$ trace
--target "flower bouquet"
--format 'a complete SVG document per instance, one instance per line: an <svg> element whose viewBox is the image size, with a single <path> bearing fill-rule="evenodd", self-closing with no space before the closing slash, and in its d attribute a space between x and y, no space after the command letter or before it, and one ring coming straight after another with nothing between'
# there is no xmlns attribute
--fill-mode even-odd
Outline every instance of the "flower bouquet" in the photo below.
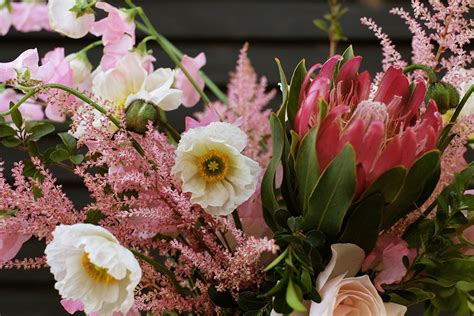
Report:
<svg viewBox="0 0 474 316"><path fill-rule="evenodd" d="M468 46L474 35L470 0L412 2L413 13L397 7L391 11L405 20L413 35L411 63L404 61L387 35L369 18L361 19L382 42L383 71L374 76L360 69L363 58L351 47L308 69L303 59L288 78L279 63L282 103L276 114L266 107L277 92L266 90L266 78L259 79L247 56L248 44L241 49L235 71L231 75L226 95L201 70L207 61L203 52L194 58L182 53L155 29L143 9L128 0L122 9L96 0L55 0L23 3L6 0L0 7L0 31L4 36L12 25L19 31L53 30L71 38L81 38L90 33L100 39L67 57L64 48L57 48L40 59L36 49L27 50L12 62L0 63L0 141L3 146L27 152L28 159L16 162L10 171L0 164L0 268L51 269L64 309L71 314L81 310L90 315L300 315L404 315L408 306L423 303L426 315L437 315L446 309L470 316L474 310L474 196L472 192L474 169L463 157L474 132L473 70L469 67L474 57ZM81 178L90 195L90 202L79 210L64 193L49 169L56 166ZM343 36L338 21L346 9L333 0L328 20L315 20L316 25L329 32L332 53ZM205 110L185 118L186 130L181 134L167 119L167 112L196 105L201 99ZM23 244L31 238L45 240L47 245L42 258L16 258ZM156 68L156 60L146 45L155 41L176 65L176 69ZM104 49L100 64L93 67L86 56L91 49ZM55 147L44 147L42 140L46 135L57 134ZM147 35L138 42L136 29ZM207 95L210 91L218 101L211 101Z"/></svg>

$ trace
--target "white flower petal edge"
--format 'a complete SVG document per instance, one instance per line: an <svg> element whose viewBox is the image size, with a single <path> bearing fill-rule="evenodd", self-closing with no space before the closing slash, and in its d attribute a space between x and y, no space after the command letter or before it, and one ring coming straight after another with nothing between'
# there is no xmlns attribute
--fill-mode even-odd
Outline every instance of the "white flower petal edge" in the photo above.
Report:
<svg viewBox="0 0 474 316"><path fill-rule="evenodd" d="M183 191L192 193L191 201L201 206L209 213L216 216L229 214L240 205L249 199L256 190L260 169L258 163L240 153L245 148L247 141L247 136L237 127L229 123L215 122L207 126L191 129L183 134L176 152L176 161L172 173L180 178L183 184Z"/></svg>
<svg viewBox="0 0 474 316"><path fill-rule="evenodd" d="M70 11L76 4L76 0L48 0L48 12L50 25L52 29L69 37L77 39L85 36L90 30L95 20L94 14L88 13L81 16L77 17L76 13Z"/></svg>
<svg viewBox="0 0 474 316"><path fill-rule="evenodd" d="M83 302L86 315L96 312L102 316L111 316L115 311L125 314L132 308L134 300L134 290L140 281L142 274L138 261L130 251L119 244L118 240L104 228L89 224L76 224L74 225L58 225L53 233L53 239L46 248L45 252L47 260L56 281L55 287L64 299L79 300Z"/></svg>

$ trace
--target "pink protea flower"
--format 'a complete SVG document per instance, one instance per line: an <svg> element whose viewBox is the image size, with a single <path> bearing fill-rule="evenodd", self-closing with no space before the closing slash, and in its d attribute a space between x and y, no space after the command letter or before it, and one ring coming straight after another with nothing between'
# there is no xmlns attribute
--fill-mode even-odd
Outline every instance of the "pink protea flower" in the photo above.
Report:
<svg viewBox="0 0 474 316"><path fill-rule="evenodd" d="M175 87L183 91L182 104L186 107L191 107L195 105L199 102L200 96L196 90L183 72L179 69L176 73L176 78ZM206 57L204 53L201 53L194 58L184 55L181 62L184 67L195 81L196 81L200 88L203 89L205 85L204 81L199 74L199 69L203 67L206 63Z"/></svg>
<svg viewBox="0 0 474 316"><path fill-rule="evenodd" d="M395 284L400 282L404 278L407 273L407 269L403 261L403 257L407 257L410 265L412 264L417 255L417 250L412 248L408 248L408 244L400 238L388 233L385 233L379 237L374 249L372 251L365 259L362 266L362 271L365 272L369 270L377 271L378 273L374 281L375 286L380 292L384 292L382 284Z"/></svg>
<svg viewBox="0 0 474 316"><path fill-rule="evenodd" d="M360 193L386 171L396 166L410 167L421 155L435 148L438 136L442 126L442 118L434 101L424 103L427 87L423 79L419 78L414 81L411 89L409 79L403 74L401 69L392 67L386 71L373 98L369 97L371 89L371 79L368 72L358 72L362 58L358 56L346 61L333 81L334 72L341 57L335 56L327 61L323 66L317 65L310 69L302 85L299 100L299 109L294 122L294 129L303 137L314 125L319 125L317 152L320 166L323 171L346 144L350 143L354 148L356 154L357 172L357 193ZM328 114L320 121L320 103L321 99L328 104ZM311 77L318 68L322 69L312 80Z"/></svg>

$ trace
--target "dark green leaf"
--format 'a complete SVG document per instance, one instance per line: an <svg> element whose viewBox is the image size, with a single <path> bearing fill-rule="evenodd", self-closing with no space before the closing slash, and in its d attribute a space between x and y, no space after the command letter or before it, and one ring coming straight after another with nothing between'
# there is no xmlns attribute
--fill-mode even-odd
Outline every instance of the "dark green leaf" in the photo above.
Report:
<svg viewBox="0 0 474 316"><path fill-rule="evenodd" d="M322 248L325 244L325 236L322 232L315 230L311 230L313 231L309 231L306 235L306 241L314 248Z"/></svg>
<svg viewBox="0 0 474 316"><path fill-rule="evenodd" d="M18 129L21 130L22 128L23 123L23 119L21 114L19 110L17 109L16 109L12 111L11 116L12 120ZM10 103L10 108L15 104L11 103Z"/></svg>
<svg viewBox="0 0 474 316"><path fill-rule="evenodd" d="M208 290L208 294L214 304L217 306L225 308L230 308L234 307L234 301L232 296L230 292L229 291L221 292L217 291L217 290L214 286L210 286Z"/></svg>
<svg viewBox="0 0 474 316"><path fill-rule="evenodd" d="M89 210L87 213L85 223L94 224L94 225L98 225L99 221L106 217L105 216L101 211L97 210Z"/></svg>
<svg viewBox="0 0 474 316"><path fill-rule="evenodd" d="M288 100L289 94L288 82L287 81L286 76L282 67L279 59L275 58L276 63L279 71L281 88L282 94L282 105L281 105L277 115L279 120L282 125L284 125L285 120L287 111Z"/></svg>
<svg viewBox="0 0 474 316"><path fill-rule="evenodd" d="M311 230L315 229L323 231L329 239L335 238L340 232L344 218L352 202L355 191L356 180L355 169L355 155L352 146L346 145L336 158L330 164L321 176L310 200L308 211L305 215L305 230Z"/></svg>
<svg viewBox="0 0 474 316"><path fill-rule="evenodd" d="M382 218L382 214L384 203L384 199L381 194L374 194L362 200L356 207L351 214L346 225L343 233L339 241L343 243L352 243L357 245L363 249L368 254L374 247L378 237Z"/></svg>
<svg viewBox="0 0 474 316"><path fill-rule="evenodd" d="M305 64L305 60L303 58L298 64L293 73L290 84L290 89L289 93L287 110L288 114L288 119L290 123L290 126L293 126L294 121L296 114L298 110L298 104L301 87L307 73Z"/></svg>
<svg viewBox="0 0 474 316"><path fill-rule="evenodd" d="M50 158L51 160L57 163L69 159L70 155L70 153L65 149L60 148L55 150L51 153Z"/></svg>
<svg viewBox="0 0 474 316"><path fill-rule="evenodd" d="M42 137L51 133L55 131L55 128L53 124L49 123L41 123L34 125L30 130L31 136L28 138L33 141L37 141L42 138Z"/></svg>
<svg viewBox="0 0 474 316"><path fill-rule="evenodd" d="M274 231L278 228L273 217L273 214L275 210L279 209L279 205L275 193L275 174L283 153L284 141L284 137L285 137L283 128L278 118L275 114L271 114L270 123L272 131L272 141L273 145L272 150L272 159L265 173L262 181L261 192L264 218L268 226Z"/></svg>
<svg viewBox="0 0 474 316"><path fill-rule="evenodd" d="M305 269L304 268L301 274L300 280L302 287L302 289L304 293L308 293L311 292L313 287L312 282L311 274Z"/></svg>
<svg viewBox="0 0 474 316"><path fill-rule="evenodd" d="M405 180L407 174L407 170L402 167L396 167L389 170L383 174L367 189L362 198L362 199L366 197L375 193L381 193L383 196L386 204L388 204L394 201L401 189Z"/></svg>
<svg viewBox="0 0 474 316"><path fill-rule="evenodd" d="M72 153L73 153L76 147L76 143L77 143L76 139L70 134L66 132L64 133L59 133L58 135L61 139L63 143L66 147L69 152Z"/></svg>
<svg viewBox="0 0 474 316"><path fill-rule="evenodd" d="M6 147L11 148L19 146L22 142L18 138L12 136L2 139L2 145Z"/></svg>
<svg viewBox="0 0 474 316"><path fill-rule="evenodd" d="M298 196L297 196L299 207L303 210L303 214L306 214L308 210L308 205L311 195L314 191L320 175L320 170L316 150L316 140L318 129L317 127L313 127L306 136L302 140L300 148L298 152L295 166L298 191Z"/></svg>
<svg viewBox="0 0 474 316"><path fill-rule="evenodd" d="M296 217L291 217L287 219L288 226L292 232L296 232L301 230L303 227L304 222L304 218L300 216Z"/></svg>
<svg viewBox="0 0 474 316"><path fill-rule="evenodd" d="M16 131L12 127L5 125L0 125L0 138L11 136L12 136L16 135Z"/></svg>
<svg viewBox="0 0 474 316"><path fill-rule="evenodd" d="M266 306L268 302L268 300L264 298L259 298L257 293L251 292L247 291L249 292L242 292L239 297L238 300L238 304L241 309L245 311L251 311L258 310Z"/></svg>
<svg viewBox="0 0 474 316"><path fill-rule="evenodd" d="M305 312L307 308L303 305L302 301L303 297L302 292L299 286L293 283L292 279L290 278L289 280L287 289L286 294L286 301L289 306L294 310L300 312Z"/></svg>

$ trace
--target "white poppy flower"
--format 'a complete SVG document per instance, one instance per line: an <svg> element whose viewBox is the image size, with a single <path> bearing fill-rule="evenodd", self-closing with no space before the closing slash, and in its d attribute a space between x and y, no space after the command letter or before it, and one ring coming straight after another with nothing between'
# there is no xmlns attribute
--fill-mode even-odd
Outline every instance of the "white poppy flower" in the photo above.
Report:
<svg viewBox="0 0 474 316"><path fill-rule="evenodd" d="M140 266L133 254L127 249L120 245L117 239L105 229L91 224L77 224L73 225L59 225L53 233L53 239L46 248L45 252L48 264L56 280L55 287L59 292L63 299L80 300L84 305L84 311L88 314L97 313L102 316L111 316L115 311L125 314L132 308L134 300L134 289L140 281L142 274Z"/></svg>
<svg viewBox="0 0 474 316"><path fill-rule="evenodd" d="M79 17L78 18L77 13L70 11L76 5L76 0L48 0L48 11L50 26L55 31L75 39L83 37L90 31L95 21L95 16L91 13L86 13Z"/></svg>
<svg viewBox="0 0 474 316"><path fill-rule="evenodd" d="M113 103L117 109L124 109L132 102L136 100L142 100L150 103L162 109L167 111L176 109L180 105L181 91L176 89L171 88L174 78L174 72L170 69L159 69L152 73L148 74L139 55L135 53L129 53L118 62L117 66L104 72L100 70L95 73L93 77L93 91L96 95Z"/></svg>
<svg viewBox="0 0 474 316"><path fill-rule="evenodd" d="M83 90L90 90L92 82L92 66L85 53L81 53L77 54L71 54L66 57L66 59L69 63L70 67L72 71L72 79L73 87Z"/></svg>
<svg viewBox="0 0 474 316"><path fill-rule="evenodd" d="M237 127L229 123L215 122L207 126L194 128L183 134L176 151L176 161L171 173L179 177L183 183L182 187L184 192L192 192L191 201L199 205L212 215L228 215L237 207L249 199L256 190L260 169L258 163L241 154L247 143L247 136Z"/></svg>

